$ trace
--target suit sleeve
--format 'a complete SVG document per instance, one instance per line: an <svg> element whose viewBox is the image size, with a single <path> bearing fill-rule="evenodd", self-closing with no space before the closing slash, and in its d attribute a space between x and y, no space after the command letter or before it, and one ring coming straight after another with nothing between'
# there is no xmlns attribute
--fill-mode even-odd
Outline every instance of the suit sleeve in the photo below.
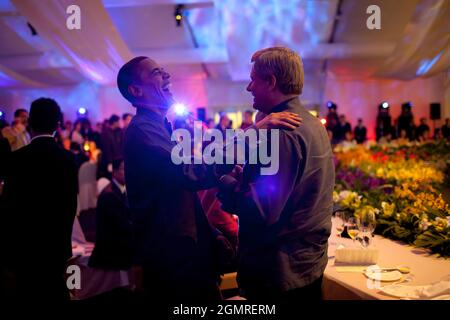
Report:
<svg viewBox="0 0 450 320"><path fill-rule="evenodd" d="M134 159L138 159L139 166L142 173L142 179L148 179L154 181L169 181L174 184L183 186L187 189L195 191L212 188L217 185L219 178L233 169L234 165L220 164L214 164L208 165L204 163L200 164L195 164L193 158L187 163L175 164L172 159L171 154L171 150L172 146L162 137L155 137L160 139L162 143L146 143L141 136L145 136L139 129L135 128L129 132L127 139L133 146L124 152L132 152Z"/></svg>

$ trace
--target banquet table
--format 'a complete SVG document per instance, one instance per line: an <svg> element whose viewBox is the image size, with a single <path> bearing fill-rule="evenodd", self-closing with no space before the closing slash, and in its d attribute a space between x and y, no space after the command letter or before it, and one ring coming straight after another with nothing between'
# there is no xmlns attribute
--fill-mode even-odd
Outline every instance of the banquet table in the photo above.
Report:
<svg viewBox="0 0 450 320"><path fill-rule="evenodd" d="M124 271L106 270L94 268L88 266L89 258L94 247L94 243L84 243L72 242L73 247L72 251L73 255L72 259L69 261L69 265L76 265L80 268L81 276L81 288L71 290L72 299L77 300L87 299L110 291L119 288L133 288L132 279L130 271Z"/></svg>
<svg viewBox="0 0 450 320"><path fill-rule="evenodd" d="M437 282L450 275L450 259L441 258L436 255L432 255L428 251L416 248L406 244L379 236L375 236L372 240L372 246L378 249L379 255L377 265L381 267L387 267L406 266L410 267L411 273L402 277L410 277L411 281L402 284L410 286L428 285ZM334 255L338 243L348 246L355 246L351 239L342 238L338 238L334 227L329 242L329 248L328 252L329 260L324 276L323 287L323 294L325 300L334 299L338 300L347 299L372 299L382 300L399 299L385 294L370 280L362 273L340 272L338 267L335 263ZM390 282L382 282L378 285L385 286L391 284Z"/></svg>

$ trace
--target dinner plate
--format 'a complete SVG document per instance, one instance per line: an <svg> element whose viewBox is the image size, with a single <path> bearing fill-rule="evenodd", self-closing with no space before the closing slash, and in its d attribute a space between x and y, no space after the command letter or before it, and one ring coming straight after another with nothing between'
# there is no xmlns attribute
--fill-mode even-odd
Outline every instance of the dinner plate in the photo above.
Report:
<svg viewBox="0 0 450 320"><path fill-rule="evenodd" d="M370 270L365 272L365 275L370 279L375 281L390 282L401 280L402 276L402 275L399 271L383 272L377 272L376 270L370 271Z"/></svg>

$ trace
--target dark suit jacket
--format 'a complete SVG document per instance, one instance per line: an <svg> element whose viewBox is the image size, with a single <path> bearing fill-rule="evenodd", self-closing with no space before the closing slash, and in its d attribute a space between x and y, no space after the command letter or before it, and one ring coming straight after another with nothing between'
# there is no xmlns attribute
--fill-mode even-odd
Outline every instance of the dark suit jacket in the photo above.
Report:
<svg viewBox="0 0 450 320"><path fill-rule="evenodd" d="M11 149L9 143L7 139L2 137L0 133L0 181L2 181L4 177L5 172L7 163L7 159L8 159L11 153Z"/></svg>
<svg viewBox="0 0 450 320"><path fill-rule="evenodd" d="M207 295L207 289L215 285L217 276L213 260L213 235L195 191L210 188L216 185L221 173L216 172L214 166L187 164L175 165L170 158L175 142L171 141L171 135L163 117L147 110L138 108L137 113L128 127L125 136L125 170L127 193L133 220L137 249L137 263L143 266L151 275L153 289L157 286L176 291L178 295L186 297L195 293Z"/></svg>
<svg viewBox="0 0 450 320"><path fill-rule="evenodd" d="M89 261L89 266L97 268L116 270L127 270L131 267L133 255L132 244L132 228L131 219L126 197L112 181L102 192L98 198L96 214L96 236L95 247Z"/></svg>
<svg viewBox="0 0 450 320"><path fill-rule="evenodd" d="M299 114L303 119L303 123L293 131L280 130L278 143L279 147L279 171L274 175L260 175L260 166L245 165L244 170L244 186L241 192L225 198L231 203L224 203L229 212L236 213L239 217L239 255L238 284L245 290L254 296L265 292L276 293L306 286L321 277L327 264L327 242L331 231L332 195L334 184L334 168L330 143L325 129L318 119L312 116L300 103L297 97L275 107L272 112L288 111Z"/></svg>
<svg viewBox="0 0 450 320"><path fill-rule="evenodd" d="M43 289L51 287L52 283L59 287L52 279L61 279L67 261L72 255L71 236L73 223L76 212L78 184L77 175L77 169L70 153L60 148L53 137L38 137L28 145L12 153L6 175L3 197L4 205L1 211L1 227L3 254L8 268L27 278L29 289L33 287L33 283L41 281L45 284Z"/></svg>

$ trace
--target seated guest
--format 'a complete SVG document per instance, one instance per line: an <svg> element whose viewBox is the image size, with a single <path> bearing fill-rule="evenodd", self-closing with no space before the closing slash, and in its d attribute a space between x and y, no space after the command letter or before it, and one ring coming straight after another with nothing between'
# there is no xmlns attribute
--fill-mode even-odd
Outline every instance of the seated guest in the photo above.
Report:
<svg viewBox="0 0 450 320"><path fill-rule="evenodd" d="M132 224L125 191L124 164L123 160L113 160L113 165L112 182L103 190L98 199L97 205L96 232L96 238L95 247L89 261L89 266L97 268L115 270L125 270L130 269L133 257L132 244Z"/></svg>
<svg viewBox="0 0 450 320"><path fill-rule="evenodd" d="M54 100L42 97L32 102L30 112L31 140L30 144L11 154L8 169L6 173L3 197L3 206L0 211L2 215L2 226L0 243L4 245L1 251L8 270L15 278L15 289L8 293L14 297L27 300L45 300L55 302L69 299L69 294L64 277L67 261L72 255L71 236L77 205L77 168L70 154L58 146L53 135L57 128L60 117L60 108Z"/></svg>
<svg viewBox="0 0 450 320"><path fill-rule="evenodd" d="M353 135L351 131L347 131L345 134L345 138L340 144L344 149L345 150L353 148L357 146L356 140L353 139Z"/></svg>
<svg viewBox="0 0 450 320"><path fill-rule="evenodd" d="M14 114L14 120L11 126L5 127L1 130L4 137L8 139L12 151L17 150L26 145L30 142L30 137L27 131L28 119L28 111L24 109L17 109Z"/></svg>
<svg viewBox="0 0 450 320"><path fill-rule="evenodd" d="M398 146L406 145L409 144L409 141L406 130L402 129L403 130L400 130L399 136L395 141ZM381 143L382 143L381 139L380 142Z"/></svg>
<svg viewBox="0 0 450 320"><path fill-rule="evenodd" d="M392 139L392 135L393 134L389 133L383 136L378 140L378 144L382 145L386 145L391 143ZM396 139L399 140L401 139ZM406 131L405 132L406 134Z"/></svg>
<svg viewBox="0 0 450 320"><path fill-rule="evenodd" d="M424 143L428 141L429 139L429 129L425 129L417 138L417 139L420 143Z"/></svg>

